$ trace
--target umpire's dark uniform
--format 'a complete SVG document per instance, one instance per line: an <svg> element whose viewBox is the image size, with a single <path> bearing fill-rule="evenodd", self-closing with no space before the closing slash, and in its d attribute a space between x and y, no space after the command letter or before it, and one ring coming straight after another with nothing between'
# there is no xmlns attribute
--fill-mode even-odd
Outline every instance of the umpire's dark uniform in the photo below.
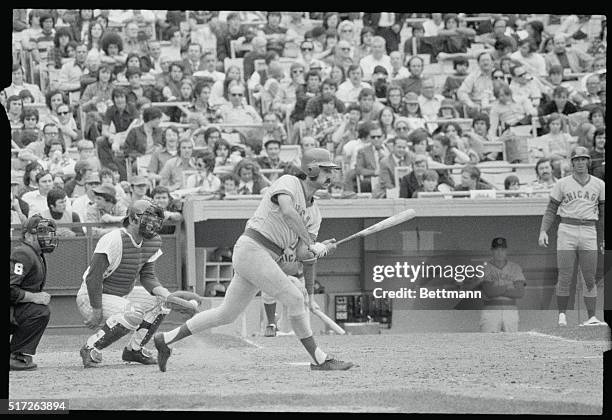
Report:
<svg viewBox="0 0 612 420"><path fill-rule="evenodd" d="M11 250L10 261L10 332L12 336L10 343L11 357L27 363L27 359L32 360L26 355L34 355L41 338L50 318L50 311L47 305L38 304L29 302L25 303L21 302L26 292L37 293L42 291L45 283L47 270L45 258L42 253L38 253L29 243L23 242Z"/></svg>

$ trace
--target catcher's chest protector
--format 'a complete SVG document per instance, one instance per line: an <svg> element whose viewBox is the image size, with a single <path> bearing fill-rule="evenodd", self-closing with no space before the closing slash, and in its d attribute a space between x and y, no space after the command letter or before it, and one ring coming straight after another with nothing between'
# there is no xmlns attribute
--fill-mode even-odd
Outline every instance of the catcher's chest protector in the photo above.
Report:
<svg viewBox="0 0 612 420"><path fill-rule="evenodd" d="M128 294L132 291L138 273L149 258L155 254L162 244L161 239L158 235L151 239L144 239L140 248L134 246L129 235L121 231L123 248L122 251L121 262L115 271L103 281L103 293L119 296L124 296Z"/></svg>

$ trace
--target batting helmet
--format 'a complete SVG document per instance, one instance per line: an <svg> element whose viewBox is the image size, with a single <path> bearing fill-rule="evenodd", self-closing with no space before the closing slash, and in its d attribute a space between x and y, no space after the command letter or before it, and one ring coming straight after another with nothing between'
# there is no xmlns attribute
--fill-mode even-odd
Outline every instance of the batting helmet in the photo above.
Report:
<svg viewBox="0 0 612 420"><path fill-rule="evenodd" d="M589 153L587 148L581 146L577 146L571 153L571 160L581 157L585 157L589 159L591 159L591 157Z"/></svg>
<svg viewBox="0 0 612 420"><path fill-rule="evenodd" d="M323 167L335 169L339 169L338 165L333 162L329 151L322 148L313 148L306 151L302 157L301 164L301 170L309 177L318 177L320 170L319 168Z"/></svg>

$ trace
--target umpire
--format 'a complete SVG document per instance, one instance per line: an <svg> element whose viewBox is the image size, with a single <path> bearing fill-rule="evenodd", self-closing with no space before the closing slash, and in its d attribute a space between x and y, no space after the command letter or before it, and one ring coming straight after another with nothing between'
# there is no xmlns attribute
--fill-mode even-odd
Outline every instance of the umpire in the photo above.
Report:
<svg viewBox="0 0 612 420"><path fill-rule="evenodd" d="M56 227L54 220L46 219L39 215L34 215L24 222L22 232L22 242L16 247L11 249L10 262L10 332L12 336L10 342L10 370L33 370L37 368L31 356L35 354L38 345L50 318L50 312L48 306L50 299L50 295L42 291L45 284L47 269L44 253L53 252L57 246Z"/></svg>

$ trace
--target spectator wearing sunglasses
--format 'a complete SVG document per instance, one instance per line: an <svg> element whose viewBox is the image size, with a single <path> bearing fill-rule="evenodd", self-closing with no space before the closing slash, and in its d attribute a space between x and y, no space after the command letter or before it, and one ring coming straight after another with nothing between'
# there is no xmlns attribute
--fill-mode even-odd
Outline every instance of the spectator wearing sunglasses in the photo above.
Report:
<svg viewBox="0 0 612 420"><path fill-rule="evenodd" d="M538 81L528 73L523 65L513 67L511 71L513 76L512 81L510 84L510 88L512 92L512 97L518 102L525 100L530 101L534 107L538 108L542 96L542 92Z"/></svg>
<svg viewBox="0 0 612 420"><path fill-rule="evenodd" d="M279 109L286 114L291 113L296 104L297 92L304 83L304 79L305 65L295 61L290 67L289 78L281 82L281 86L274 102L278 104Z"/></svg>
<svg viewBox="0 0 612 420"><path fill-rule="evenodd" d="M219 113L225 124L243 124L247 125L254 124L259 124L263 121L260 116L252 106L244 104L243 100L245 95L245 87L241 84L234 84L229 89L229 97L230 103L220 106Z"/></svg>

